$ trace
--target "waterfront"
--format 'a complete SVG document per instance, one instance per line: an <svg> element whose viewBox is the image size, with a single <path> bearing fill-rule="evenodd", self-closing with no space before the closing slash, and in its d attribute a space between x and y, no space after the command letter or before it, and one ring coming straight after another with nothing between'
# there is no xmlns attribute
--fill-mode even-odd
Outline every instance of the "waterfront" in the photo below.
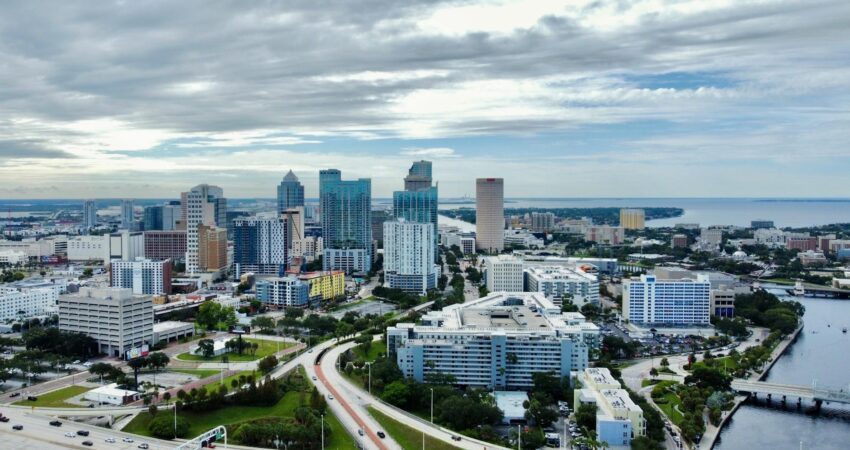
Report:
<svg viewBox="0 0 850 450"><path fill-rule="evenodd" d="M751 221L757 219L773 220L778 227L801 227L850 222L850 199L765 199L743 198L637 198L529 199L507 198L505 204L505 208L581 208L604 207L678 207L684 209L684 214L678 217L648 221L647 226L660 227L672 226L678 223L698 223L703 226L722 225L749 226ZM474 208L474 201L467 203L447 203L439 205L441 209Z"/></svg>
<svg viewBox="0 0 850 450"><path fill-rule="evenodd" d="M791 402L784 409L778 401L766 406L763 400L757 404L745 403L734 415L721 433L719 442L714 448L720 450L741 450L768 448L772 450L799 450L801 440L803 449L845 449L850 447L850 406L826 405L819 415L812 415L796 410L796 405ZM792 298L805 304L804 330L795 342L776 363L765 380L770 382L803 385L810 385L815 380L819 385L848 388L850 382L850 360L845 355L850 346L850 334L842 334L842 326L850 327L850 301L816 298ZM772 290L776 295L785 294L780 290Z"/></svg>

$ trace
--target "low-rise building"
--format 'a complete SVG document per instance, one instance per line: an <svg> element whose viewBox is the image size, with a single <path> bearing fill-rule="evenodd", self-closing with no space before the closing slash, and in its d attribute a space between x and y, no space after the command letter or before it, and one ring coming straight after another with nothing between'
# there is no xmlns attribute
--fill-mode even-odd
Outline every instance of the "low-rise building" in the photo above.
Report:
<svg viewBox="0 0 850 450"><path fill-rule="evenodd" d="M432 311L421 318L420 324L400 323L387 329L387 355L395 359L403 374L420 382L434 374L452 375L458 385L487 387L493 389L531 389L533 373L552 372L561 377L568 377L571 371L587 368L589 350L598 339L599 329L594 324L578 319L581 315L569 316L561 313L560 308L539 293L507 293L501 292L461 304L451 305L439 311Z"/></svg>
<svg viewBox="0 0 850 450"><path fill-rule="evenodd" d="M688 248L688 236L684 234L674 234L671 239L671 247L675 249L676 248Z"/></svg>
<svg viewBox="0 0 850 450"><path fill-rule="evenodd" d="M301 280L309 283L310 289L309 294L311 303L330 300L345 295L345 271L337 270L339 271L319 271L300 274L296 277Z"/></svg>
<svg viewBox="0 0 850 450"><path fill-rule="evenodd" d="M829 262L822 252L813 250L807 250L797 254L797 257L803 266L814 266L825 265Z"/></svg>
<svg viewBox="0 0 850 450"><path fill-rule="evenodd" d="M560 306L565 295L572 298L573 303L580 306L587 303L599 305L599 286L598 277L591 273L587 273L579 268L570 268L562 266L534 266L524 268L525 291L541 293L551 300L557 305Z"/></svg>
<svg viewBox="0 0 850 450"><path fill-rule="evenodd" d="M122 356L130 350L153 344L153 323L154 315L151 297L134 295L131 289L111 288L96 288L82 287L78 293L60 296L58 301L59 319L59 329L63 331L84 333L96 341L99 352L114 356Z"/></svg>
<svg viewBox="0 0 850 450"><path fill-rule="evenodd" d="M85 400L98 404L106 404L120 406L137 401L142 397L140 392L121 389L114 383L108 385L99 387L86 392L84 396Z"/></svg>
<svg viewBox="0 0 850 450"><path fill-rule="evenodd" d="M611 448L628 448L633 438L646 435L646 422L644 418L642 409L632 401L628 393L612 375L607 368L587 368L582 371L578 378L581 388L574 391L574 405L577 411L579 406L590 404L596 406L596 432L597 440L606 442Z"/></svg>
<svg viewBox="0 0 850 450"><path fill-rule="evenodd" d="M505 245L521 246L528 248L542 248L546 245L544 239L539 238L527 230L511 228L504 231L504 239Z"/></svg>
<svg viewBox="0 0 850 450"><path fill-rule="evenodd" d="M309 305L310 299L310 283L293 276L286 277L275 277L265 278L257 281L256 285L257 299L266 305L277 308L292 307L305 307Z"/></svg>
<svg viewBox="0 0 850 450"><path fill-rule="evenodd" d="M161 321L163 322L158 322L153 325L153 342L156 343L164 342L168 343L178 341L179 339L186 338L193 336L195 332L194 324L189 322L169 321Z"/></svg>
<svg viewBox="0 0 850 450"><path fill-rule="evenodd" d="M583 231L585 240L588 241L608 245L621 245L625 240L625 232L623 227L618 227L606 225L593 225L589 226L586 226Z"/></svg>
<svg viewBox="0 0 850 450"><path fill-rule="evenodd" d="M527 421L525 415L526 409L524 406L524 402L528 401L528 393L524 391L494 391L493 395L497 408L503 413L502 422L503 425L525 424Z"/></svg>
<svg viewBox="0 0 850 450"><path fill-rule="evenodd" d="M819 242L817 237L805 236L807 237L788 237L785 243L786 249L792 250L796 249L802 252L810 251L814 251L818 249Z"/></svg>
<svg viewBox="0 0 850 450"><path fill-rule="evenodd" d="M4 320L24 319L34 317L43 316L55 312L59 291L52 285L41 285L23 286L15 284L11 285L0 285L0 320Z"/></svg>
<svg viewBox="0 0 850 450"><path fill-rule="evenodd" d="M110 283L112 287L132 289L133 293L139 295L171 294L171 285L172 265L171 260L164 260L156 261L142 258L138 258L133 261L113 260L110 265Z"/></svg>

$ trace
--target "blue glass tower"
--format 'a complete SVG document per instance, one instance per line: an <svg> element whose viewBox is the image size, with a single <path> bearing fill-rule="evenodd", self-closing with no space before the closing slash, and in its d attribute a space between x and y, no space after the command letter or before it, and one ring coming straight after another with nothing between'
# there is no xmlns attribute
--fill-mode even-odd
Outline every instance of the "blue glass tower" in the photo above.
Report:
<svg viewBox="0 0 850 450"><path fill-rule="evenodd" d="M277 209L279 214L288 209L298 207L304 207L304 188L295 174L290 170L283 179L277 188Z"/></svg>
<svg viewBox="0 0 850 450"><path fill-rule="evenodd" d="M409 222L432 223L434 230L434 254L438 255L437 248L438 237L437 220L438 198L438 188L432 185L432 162L423 160L414 162L405 178L405 191L395 191L393 195L393 217L404 219Z"/></svg>
<svg viewBox="0 0 850 450"><path fill-rule="evenodd" d="M371 197L371 179L341 180L341 171L334 169L320 170L320 200L322 231L324 252L323 265L325 270L344 270L348 272L365 272L371 268L372 254Z"/></svg>

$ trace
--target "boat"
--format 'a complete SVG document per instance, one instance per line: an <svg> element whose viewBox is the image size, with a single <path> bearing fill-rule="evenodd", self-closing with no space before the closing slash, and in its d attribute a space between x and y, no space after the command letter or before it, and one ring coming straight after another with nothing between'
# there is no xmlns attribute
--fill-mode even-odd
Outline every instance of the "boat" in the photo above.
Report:
<svg viewBox="0 0 850 450"><path fill-rule="evenodd" d="M843 333L847 333L847 328L845 327L843 327L842 330Z"/></svg>
<svg viewBox="0 0 850 450"><path fill-rule="evenodd" d="M802 282L798 281L795 284L793 291L793 295L798 296L805 296L806 292Z"/></svg>

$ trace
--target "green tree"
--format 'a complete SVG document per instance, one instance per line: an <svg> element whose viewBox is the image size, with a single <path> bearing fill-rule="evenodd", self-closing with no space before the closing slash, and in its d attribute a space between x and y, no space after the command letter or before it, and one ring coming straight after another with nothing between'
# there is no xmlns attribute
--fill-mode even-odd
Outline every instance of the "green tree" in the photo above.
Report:
<svg viewBox="0 0 850 450"><path fill-rule="evenodd" d="M214 341L210 339L203 339L198 342L198 347L197 351L201 353L205 358L212 358L215 352L214 347Z"/></svg>
<svg viewBox="0 0 850 450"><path fill-rule="evenodd" d="M154 352L148 355L148 365L158 371L168 365L171 359L165 354L161 352Z"/></svg>
<svg viewBox="0 0 850 450"><path fill-rule="evenodd" d="M278 360L275 355L269 355L259 361L258 365L258 369L264 374L271 372L278 364Z"/></svg>
<svg viewBox="0 0 850 450"><path fill-rule="evenodd" d="M148 429L155 438L166 439L170 440L175 438L182 438L188 436L190 424L183 416L178 415L176 419L176 436L175 433L175 420L173 415L167 414L158 415L151 420L148 425Z"/></svg>
<svg viewBox="0 0 850 450"><path fill-rule="evenodd" d="M586 403L580 405L575 411L576 424L581 428L592 430L596 430L596 406L593 404Z"/></svg>
<svg viewBox="0 0 850 450"><path fill-rule="evenodd" d="M385 386L381 398L387 402L397 406L406 406L410 395L410 388L402 381L396 381Z"/></svg>

